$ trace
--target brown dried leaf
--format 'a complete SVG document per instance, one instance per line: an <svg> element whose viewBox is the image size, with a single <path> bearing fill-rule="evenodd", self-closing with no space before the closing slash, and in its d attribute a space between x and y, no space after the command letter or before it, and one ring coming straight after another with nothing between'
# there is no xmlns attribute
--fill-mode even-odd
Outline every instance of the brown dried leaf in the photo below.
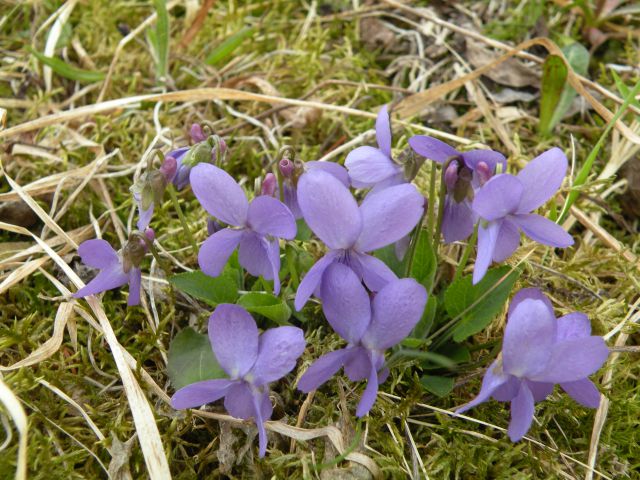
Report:
<svg viewBox="0 0 640 480"><path fill-rule="evenodd" d="M360 20L360 39L366 48L369 50L385 49L393 44L396 38L396 34L391 30L381 21L377 18L373 17L365 17Z"/></svg>
<svg viewBox="0 0 640 480"><path fill-rule="evenodd" d="M519 88L530 86L538 87L540 83L539 78L541 74L522 64L518 59L511 57L495 68L483 73L483 75L500 84L512 87ZM470 39L466 40L466 58L475 68L479 68L495 60L498 56L491 50L481 44Z"/></svg>

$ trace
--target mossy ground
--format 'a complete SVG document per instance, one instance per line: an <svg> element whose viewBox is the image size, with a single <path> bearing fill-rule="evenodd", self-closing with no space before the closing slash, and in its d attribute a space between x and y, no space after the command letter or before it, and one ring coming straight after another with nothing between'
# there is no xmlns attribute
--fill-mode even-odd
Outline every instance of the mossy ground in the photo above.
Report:
<svg viewBox="0 0 640 480"><path fill-rule="evenodd" d="M421 20L381 2L357 12L349 1L294 2L278 0L258 2L214 2L201 30L187 47L178 46L188 27L183 1L170 10L170 89L222 86L298 98L373 111L381 104L400 98L419 73L433 67L425 87L453 78L464 38L437 28L418 42L411 23ZM480 348L461 369L459 379L469 378L443 399L428 395L419 384L416 368L396 368L381 390L397 397L381 396L363 426L365 444L356 448L373 459L388 478L406 478L410 472L435 478L584 478L590 446L594 414L558 392L536 408L536 421L529 435L546 447L524 441L512 445L503 431L445 415L429 408L450 409L469 400L479 389L479 373L486 366L491 350ZM30 478L64 479L105 478L116 440L127 442L136 432L112 356L103 337L78 316L76 346L67 334L59 351L39 364L3 374L3 380L22 402L29 420L28 468ZM268 129L280 145L291 144L305 160L316 159L373 126L370 119L328 111L292 118L300 109L259 117L269 106L258 102L163 103L156 118L178 145L185 142L191 122L208 120L215 132L229 129L230 169L252 185L278 150L265 134ZM147 390L175 479L208 478L224 473L234 477L302 478L320 476L325 441L298 442L292 451L289 439L273 436L268 457L258 460L255 449L243 450L246 441L255 442L252 430L225 429L217 422L177 413ZM638 268L576 223L572 230L577 246L563 253L539 248L524 261L524 273L516 287L539 286L550 294L558 313L580 310L588 314L598 334L605 334L624 319L638 295ZM62 2L47 1L3 6L0 27L0 107L6 106L8 127L69 107L61 105L83 86L54 73L52 91L46 92L41 68L27 47L43 51L49 26L41 27ZM151 331L144 308L126 308L126 292L107 292L102 301L119 341L170 395L163 356L175 331L191 324L203 331L209 310L165 289L154 291L159 321L158 335ZM544 31L556 42L583 41L585 16L556 2L518 2L503 2L488 19L484 2L433 2L438 15L513 44ZM115 175L138 162L156 134L153 105L142 104L135 108L81 119L66 125L109 151L120 150L102 173L117 216L126 225L133 209L129 191L132 175ZM599 441L596 469L611 478L640 478L640 388L638 384L638 353L622 353L615 364L608 396L611 406ZM24 358L50 337L60 293L38 269L0 295L0 354L3 367ZM87 69L71 42L77 39L99 71L106 72L125 28L134 29L153 12L153 2L89 1L75 6L58 44L70 64ZM22 185L55 173L86 165L95 159L95 148L69 148L60 139L57 125L3 139L2 161L7 173ZM517 149L509 158L517 166L554 144L570 152L574 139L576 170L597 140L605 122L592 111L575 114L557 126L551 139L537 135L538 100L513 103L523 113L506 126ZM144 32L123 49L105 100L159 91L153 59ZM294 375L274 386L275 417L294 425L305 396L294 389L295 377L321 352L338 343L315 308L309 308L305 327L310 345ZM308 428L336 425L352 440L356 421L352 413L362 388L334 379L315 395L302 426ZM449 109L459 118L476 108L463 87L443 98L429 116L412 120L507 151L482 112L461 123L436 113ZM605 63L637 66L637 18L617 19L629 35L617 34L593 52L589 76L616 92ZM106 240L119 244L104 199L94 178L57 223L67 231L89 224L91 216L99 219ZM577 204L587 212L603 212L601 226L632 251L638 252L638 220L623 210L617 194L606 198L606 212L583 195ZM153 224L162 246L187 266L197 265L169 202L159 208ZM257 26L257 33L214 68L203 62L214 47L246 25ZM508 424L508 406L491 401L469 412L469 416L503 428ZM205 215L189 191L181 195L184 209L199 242L205 238ZM100 442L78 411L43 384L46 380L80 404L107 439ZM15 437L0 453L0 478L12 478L18 449ZM134 442L125 463L132 478L145 478L146 470L139 444ZM502 316L470 343L477 345L500 341L504 320ZM4 231L0 233L5 259L13 242L29 242L31 238ZM74 107L96 103L101 84L73 100ZM616 152L609 140L593 168L594 176ZM52 158L15 153L16 145L39 146ZM42 267L65 283L65 276L51 261ZM57 192L59 207L75 189L71 184ZM342 474L357 478L362 472L341 461ZM585 192L596 199L605 187L591 182ZM528 243L510 261L513 265L534 245ZM410 134L396 131L399 152ZM457 262L460 247L451 247L445 256ZM637 330L627 328L630 346L638 342ZM323 468L327 479L339 475L333 465ZM237 112L258 119L263 125L246 123ZM35 197L48 212L51 196ZM626 215L629 231L616 222L616 215ZM620 69L628 86L637 78ZM17 265L2 265L4 279ZM394 92L366 84L399 87ZM222 463L221 443L230 452ZM5 180L0 178L1 191L11 190ZM43 224L29 226L39 235ZM24 102L16 108L7 98Z"/></svg>

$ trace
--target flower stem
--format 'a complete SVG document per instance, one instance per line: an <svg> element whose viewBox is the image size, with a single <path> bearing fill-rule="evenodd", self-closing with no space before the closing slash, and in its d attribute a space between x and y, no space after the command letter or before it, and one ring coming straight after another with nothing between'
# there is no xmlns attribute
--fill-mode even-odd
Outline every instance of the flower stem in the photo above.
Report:
<svg viewBox="0 0 640 480"><path fill-rule="evenodd" d="M168 190L174 207L177 213L182 226L184 232L196 255L198 254L198 248L194 238L189 228L185 217L183 212L181 208L174 188L170 185L167 189Z"/></svg>
<svg viewBox="0 0 640 480"><path fill-rule="evenodd" d="M453 282L459 279L466 265L472 249L475 245L477 239L478 229L478 225L476 224L474 231L471 237L467 243L463 251L462 255L455 272Z"/></svg>

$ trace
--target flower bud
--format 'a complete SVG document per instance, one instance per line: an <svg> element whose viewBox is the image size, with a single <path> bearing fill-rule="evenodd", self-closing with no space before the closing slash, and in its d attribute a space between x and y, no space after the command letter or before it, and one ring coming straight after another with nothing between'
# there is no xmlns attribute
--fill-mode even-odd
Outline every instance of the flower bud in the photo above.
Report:
<svg viewBox="0 0 640 480"><path fill-rule="evenodd" d="M491 170L487 163L481 161L477 165L475 170L477 174L480 185L482 185L488 181L491 178L492 174Z"/></svg>
<svg viewBox="0 0 640 480"><path fill-rule="evenodd" d="M279 163L278 167L280 172L283 176L285 178L291 178L295 169L294 163L291 160L287 158L283 158Z"/></svg>
<svg viewBox="0 0 640 480"><path fill-rule="evenodd" d="M147 239L152 243L154 242L156 237L155 232L152 227L149 227L145 229L144 234Z"/></svg>
<svg viewBox="0 0 640 480"><path fill-rule="evenodd" d="M459 166L458 162L454 160L449 165L446 170L444 174L444 181L447 189L451 191L455 189L456 184L458 180L458 170Z"/></svg>
<svg viewBox="0 0 640 480"><path fill-rule="evenodd" d="M274 196L276 191L277 185L277 179L273 173L267 173L262 183L261 188L261 195Z"/></svg>
<svg viewBox="0 0 640 480"><path fill-rule="evenodd" d="M171 182L176 175L177 165L177 160L171 156L167 156L159 170L164 176L167 182Z"/></svg>
<svg viewBox="0 0 640 480"><path fill-rule="evenodd" d="M193 123L190 129L190 134L191 138L194 143L198 143L202 142L206 140L206 137L204 133L200 124L196 123Z"/></svg>

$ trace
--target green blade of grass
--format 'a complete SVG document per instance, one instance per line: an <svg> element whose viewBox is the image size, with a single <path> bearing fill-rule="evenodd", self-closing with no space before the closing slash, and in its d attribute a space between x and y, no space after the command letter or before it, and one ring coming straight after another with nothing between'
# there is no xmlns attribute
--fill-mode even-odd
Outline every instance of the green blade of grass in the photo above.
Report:
<svg viewBox="0 0 640 480"><path fill-rule="evenodd" d="M154 0L154 3L157 15L157 19L155 31L153 36L151 36L157 58L156 69L156 73L159 80L163 82L167 78L169 50L169 20L166 5L166 0Z"/></svg>
<svg viewBox="0 0 640 480"><path fill-rule="evenodd" d="M253 36L256 31L256 27L246 27L233 34L216 47L207 58L205 62L209 65L215 66L220 64L224 60L230 56L236 48L240 46L244 41Z"/></svg>
<svg viewBox="0 0 640 480"><path fill-rule="evenodd" d="M49 57L33 49L28 50L42 63L52 68L52 70L63 77L82 82L89 82L89 83L101 81L105 78L105 74L101 72L90 71L71 66L60 59L53 57Z"/></svg>
<svg viewBox="0 0 640 480"><path fill-rule="evenodd" d="M567 67L562 59L555 55L549 55L545 61L543 67L543 73L541 83L541 91L542 93L540 105L539 132L545 136L549 134L553 126L552 121L553 115L560 100L565 85L568 72Z"/></svg>
<svg viewBox="0 0 640 480"><path fill-rule="evenodd" d="M640 91L640 80L635 85L624 97L623 103L613 117L608 123L604 131L598 141L589 154L582 167L577 174L572 186L570 193L568 195L557 223L562 223L568 214L570 208L575 202L579 195L579 189L587 180L594 162L608 135L611 130L620 117L624 114L630 104L634 102L636 96Z"/></svg>

